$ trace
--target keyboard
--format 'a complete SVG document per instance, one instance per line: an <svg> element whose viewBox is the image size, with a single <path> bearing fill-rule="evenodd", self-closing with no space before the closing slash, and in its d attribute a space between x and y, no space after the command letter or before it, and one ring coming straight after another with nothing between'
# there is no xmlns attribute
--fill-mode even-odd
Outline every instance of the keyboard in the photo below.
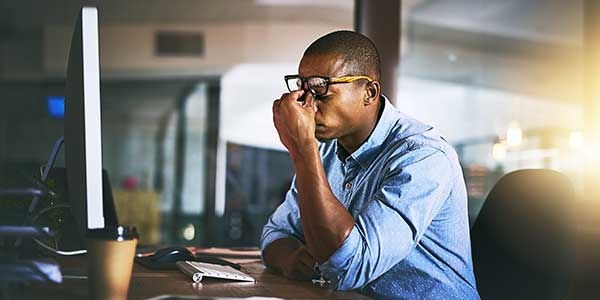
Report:
<svg viewBox="0 0 600 300"><path fill-rule="evenodd" d="M215 264L191 261L180 261L176 263L177 268L185 274L191 277L194 282L201 282L204 277L250 282L255 282L255 279L241 271L235 269L230 266L220 265Z"/></svg>

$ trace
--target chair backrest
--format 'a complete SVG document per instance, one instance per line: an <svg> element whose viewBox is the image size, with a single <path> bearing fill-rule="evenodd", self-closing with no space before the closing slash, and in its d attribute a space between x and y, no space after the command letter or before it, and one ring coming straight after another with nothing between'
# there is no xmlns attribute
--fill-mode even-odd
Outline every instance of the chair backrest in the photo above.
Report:
<svg viewBox="0 0 600 300"><path fill-rule="evenodd" d="M565 299L569 293L575 256L575 198L572 184L568 178L559 172L543 169L527 169L512 172L505 175L497 182L488 195L476 220L471 231L474 270L481 299Z"/></svg>

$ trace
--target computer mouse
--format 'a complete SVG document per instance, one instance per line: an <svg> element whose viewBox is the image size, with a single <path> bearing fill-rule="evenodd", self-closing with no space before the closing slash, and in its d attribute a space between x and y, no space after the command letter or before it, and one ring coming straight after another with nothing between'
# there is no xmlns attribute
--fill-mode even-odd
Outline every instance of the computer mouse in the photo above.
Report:
<svg viewBox="0 0 600 300"><path fill-rule="evenodd" d="M178 261L192 261L196 259L195 255L188 249L184 247L175 246L169 247L161 249L157 251L150 257L152 261L162 263L174 263Z"/></svg>

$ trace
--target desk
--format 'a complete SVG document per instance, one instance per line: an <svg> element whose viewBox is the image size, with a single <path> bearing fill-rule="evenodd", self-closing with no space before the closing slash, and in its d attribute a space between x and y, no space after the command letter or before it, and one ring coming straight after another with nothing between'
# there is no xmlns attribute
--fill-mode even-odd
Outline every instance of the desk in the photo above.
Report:
<svg viewBox="0 0 600 300"><path fill-rule="evenodd" d="M145 299L162 295L194 295L210 297L251 297L255 296L293 299L371 299L356 292L338 292L316 286L309 282L305 282L289 280L270 271L265 269L261 262L256 261L242 264L242 270L256 279L255 283L227 281L206 278L200 283L194 284L190 279L178 270L166 271L158 271L150 270L135 263L129 290L129 299L135 300L140 299ZM59 299L63 300L78 299L89 299L87 278L73 278L66 275L61 285L32 285L26 290L24 299ZM85 270L85 256L76 257L60 258L59 263L63 269L63 275L75 274L77 272L84 276L83 270Z"/></svg>

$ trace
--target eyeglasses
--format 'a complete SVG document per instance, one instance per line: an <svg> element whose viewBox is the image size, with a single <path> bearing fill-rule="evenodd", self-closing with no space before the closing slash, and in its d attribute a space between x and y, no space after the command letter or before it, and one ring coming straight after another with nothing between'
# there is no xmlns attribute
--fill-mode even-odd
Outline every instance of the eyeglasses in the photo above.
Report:
<svg viewBox="0 0 600 300"><path fill-rule="evenodd" d="M313 76L308 77L304 78L298 75L287 75L283 77L290 92L303 88L305 82L308 88L312 95L316 97L325 95L328 91L329 85L341 83L348 83L363 79L367 79L369 83L374 80L367 76L347 76L335 77Z"/></svg>

